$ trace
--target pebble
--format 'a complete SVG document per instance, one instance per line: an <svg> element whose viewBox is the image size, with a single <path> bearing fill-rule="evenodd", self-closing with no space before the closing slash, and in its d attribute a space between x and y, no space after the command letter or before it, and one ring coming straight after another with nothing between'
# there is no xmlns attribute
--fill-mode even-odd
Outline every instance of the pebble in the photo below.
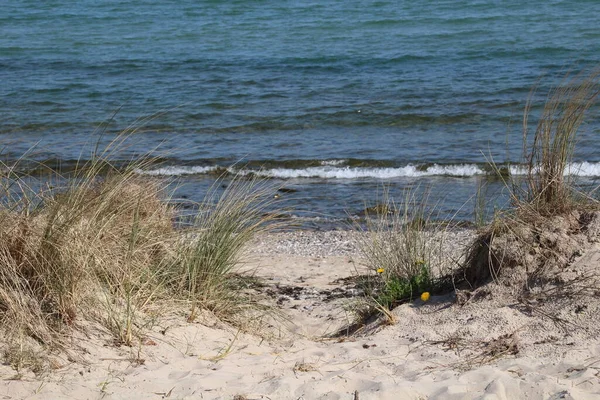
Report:
<svg viewBox="0 0 600 400"><path fill-rule="evenodd" d="M262 255L284 255L319 258L334 256L342 256L351 257L360 255L360 244L365 242L370 232L334 230L330 231L300 231L280 232L264 234L257 238L249 248L250 253ZM471 229L459 229L448 232L444 231L434 234L444 238L444 245L453 253L458 249L462 249L474 239L476 232Z"/></svg>

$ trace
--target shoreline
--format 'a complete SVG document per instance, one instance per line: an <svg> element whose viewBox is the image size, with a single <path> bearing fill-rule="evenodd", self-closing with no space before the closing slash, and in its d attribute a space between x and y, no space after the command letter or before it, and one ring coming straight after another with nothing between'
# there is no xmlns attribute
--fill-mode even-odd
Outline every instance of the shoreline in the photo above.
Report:
<svg viewBox="0 0 600 400"><path fill-rule="evenodd" d="M369 233L364 231L345 229L319 230L300 229L263 234L249 245L249 254L265 255L274 254L282 254L313 257L336 256L352 256L356 257L360 255L359 242L365 239ZM448 248L464 247L467 241L475 236L476 232L475 227L455 227L444 232L451 232L452 236L444 238Z"/></svg>

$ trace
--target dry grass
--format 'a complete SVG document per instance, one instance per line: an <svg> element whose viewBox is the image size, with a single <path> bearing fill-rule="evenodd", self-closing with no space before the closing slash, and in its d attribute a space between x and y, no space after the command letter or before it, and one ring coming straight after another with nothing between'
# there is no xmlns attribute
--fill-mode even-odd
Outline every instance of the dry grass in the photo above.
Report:
<svg viewBox="0 0 600 400"><path fill-rule="evenodd" d="M462 356L460 361L450 366L460 371L467 371L471 369L492 363L501 358L518 355L520 350L520 343L517 330L488 340L470 340L465 337L464 333L458 332L450 335L442 340L426 342L430 344L441 346L443 350L455 352L457 355Z"/></svg>
<svg viewBox="0 0 600 400"><path fill-rule="evenodd" d="M524 115L523 147L526 176L524 180L518 177L508 177L505 181L515 208L496 215L492 223L485 228L470 250L464 277L471 286L479 286L493 279L514 287L518 296L543 286L559 273L581 252L582 248L595 240L590 231L596 230L598 203L588 195L575 191L572 178L573 158L577 141L578 132L586 114L600 93L600 70L593 71L566 78L560 86L550 91L545 104L539 115L535 130L531 133L529 127L532 111L532 99L528 101Z"/></svg>
<svg viewBox="0 0 600 400"><path fill-rule="evenodd" d="M447 267L442 252L446 227L439 224L431 224L432 213L427 202L427 193L419 194L415 189L406 192L402 203L398 204L384 192L383 203L371 210L375 212L366 214L366 234L358 245L362 255L361 260L373 278L366 284L367 301L361 301L357 307L360 319L369 318L370 310L374 310L385 316L389 322L393 324L393 316L389 311L400 304L418 298L423 292L436 291L439 285L438 277L444 275Z"/></svg>
<svg viewBox="0 0 600 400"><path fill-rule="evenodd" d="M252 304L237 294L236 286L228 284L228 278L240 260L244 246L258 232L266 228L270 218L262 215L272 196L267 186L256 180L234 180L222 194L211 192L200 209L194 225L184 230L173 229L174 210L169 204L164 182L141 177L136 171L143 170L151 160L145 157L117 169L109 163L115 149L110 149L78 166L66 177L57 173L47 177L49 184L37 188L28 186L29 178L16 174L20 165L4 166L0 185L4 195L0 210L0 324L6 339L5 360L25 359L18 355L42 354L58 349L67 351L71 332L94 322L106 328L118 344L131 346L140 341L144 331L155 322L162 309L176 301L191 304L192 316L198 307L209 308L225 318ZM64 186L48 189L54 182L62 182ZM21 367L29 362L10 362ZM112 145L119 146L123 141L118 140Z"/></svg>
<svg viewBox="0 0 600 400"><path fill-rule="evenodd" d="M4 223L0 226L0 316L3 326L12 326L11 332L17 341L25 337L33 337L40 345L51 348L63 346L70 328L77 327L79 321L98 318L124 343L131 344L133 340L133 303L147 302L158 285L153 279L153 272L167 255L168 238L172 235L172 211L163 201L164 191L160 183L142 179L132 172L132 167L121 170L109 169L106 174L100 174L109 164L102 158L82 165L73 172L65 187L49 190L30 191L27 197L12 196L12 201L0 211ZM3 183L6 192L10 192L11 187L22 187L24 180L10 175ZM127 302L126 310L116 313L114 304ZM64 178L56 175L56 181ZM122 313L128 314L121 320Z"/></svg>
<svg viewBox="0 0 600 400"><path fill-rule="evenodd" d="M235 268L241 261L246 245L260 233L273 228L277 223L275 214L267 212L273 204L273 187L265 182L253 177L246 179L237 176L223 191L218 184L212 187L200 207L192 227L183 233L191 239L178 242L176 266L171 272L171 280L179 291L185 292L191 303L189 320L195 319L198 307L210 310L223 319L230 320L231 317L248 308L255 309L259 306L235 290L237 280L233 273Z"/></svg>
<svg viewBox="0 0 600 400"><path fill-rule="evenodd" d="M532 135L529 124L532 106L532 95L527 103L524 113L523 124L523 156L527 170L525 192L515 193L513 197L521 214L530 213L542 216L561 215L575 208L580 209L583 205L574 192L571 175L572 162L579 129L583 122L586 114L595 102L600 92L600 69L584 72L572 77L567 76L561 84L550 92Z"/></svg>

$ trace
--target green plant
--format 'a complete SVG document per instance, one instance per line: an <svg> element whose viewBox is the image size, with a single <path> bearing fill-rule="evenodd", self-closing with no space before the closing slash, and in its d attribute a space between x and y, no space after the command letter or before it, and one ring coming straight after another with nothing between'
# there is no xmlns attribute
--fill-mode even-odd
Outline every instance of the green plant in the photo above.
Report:
<svg viewBox="0 0 600 400"><path fill-rule="evenodd" d="M192 226L185 235L191 240L181 241L177 251L177 268L172 271L180 287L188 294L191 305L189 320L193 320L196 316L198 307L207 308L223 317L230 316L240 309L240 305L248 305L247 299L240 297L235 285L237 281L233 275L234 269L238 265L246 247L259 233L264 232L274 226L276 215L266 211L273 203L273 188L264 181L254 177L246 179L236 177L221 191L219 181L210 190L202 204Z"/></svg>
<svg viewBox="0 0 600 400"><path fill-rule="evenodd" d="M532 138L530 132L529 123L532 107L533 93L530 97L525 108L523 122L523 156L527 171L524 193L517 193L514 197L522 210L532 211L543 216L556 215L566 212L576 205L571 176L573 166L572 162L579 129L589 108L594 104L600 92L599 82L600 70L596 69L590 72L583 72L573 77L567 76L559 86L551 90L539 117Z"/></svg>
<svg viewBox="0 0 600 400"><path fill-rule="evenodd" d="M416 297L420 296L424 292L428 292L434 290L434 283L427 266L423 265L419 273L408 278L393 276L385 280L383 286L374 297L376 303L391 310L397 305L406 302L411 301Z"/></svg>
<svg viewBox="0 0 600 400"><path fill-rule="evenodd" d="M369 300L366 304L384 313L398 305L419 296L422 292L436 290L438 286L438 278L444 274L446 266L442 256L442 248L446 229L440 224L433 224L431 220L434 212L429 210L427 202L427 192L420 193L413 189L406 192L403 201L399 206L385 191L383 206L376 209L385 211L366 215L366 231L359 245L362 256L362 261L371 272L377 274L367 285L366 290Z"/></svg>

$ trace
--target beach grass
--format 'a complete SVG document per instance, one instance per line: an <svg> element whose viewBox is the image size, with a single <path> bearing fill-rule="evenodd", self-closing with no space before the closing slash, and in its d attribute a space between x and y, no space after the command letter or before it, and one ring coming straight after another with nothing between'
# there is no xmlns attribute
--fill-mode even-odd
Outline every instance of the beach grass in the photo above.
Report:
<svg viewBox="0 0 600 400"><path fill-rule="evenodd" d="M579 250L575 248L575 235L587 230L588 226L595 218L594 213L600 209L600 204L590 193L583 193L576 189L574 178L576 165L573 161L580 129L589 110L595 103L600 93L600 70L594 69L565 77L560 85L550 90L541 111L533 112L534 90L526 105L523 118L522 157L526 172L524 177L509 175L502 177L513 207L495 213L492 222L481 228L481 233L468 252L465 279L473 288L492 280L498 280L505 270L510 270L513 283L528 289L533 276L539 275L541 270L557 266L563 269ZM547 239L553 235L559 237L562 231L566 232L561 239ZM532 130L530 122L533 118L537 119ZM499 168L492 163L492 168Z"/></svg>
<svg viewBox="0 0 600 400"><path fill-rule="evenodd" d="M374 311L390 317L389 311L400 304L417 299L424 293L434 292L440 287L438 277L442 276L445 267L442 263L442 251L444 240L444 235L447 225L431 223L435 216L435 207L428 204L428 192L411 189L406 191L400 202L391 198L385 190L382 197L383 201L379 206L369 208L365 216L366 223L359 247L361 261L372 277L366 284L366 301L360 300L358 314L361 319L367 317Z"/></svg>
<svg viewBox="0 0 600 400"><path fill-rule="evenodd" d="M198 308L207 309L224 319L228 319L249 305L248 298L242 297L233 289L235 282L231 278L235 268L240 262L247 244L259 234L274 228L277 224L277 214L268 211L276 200L273 196L274 189L270 184L256 177L234 177L222 191L218 180L209 191L200 205L190 228L181 232L190 239L179 241L176 251L176 262L170 279L180 291L186 292L190 302L189 320L195 319Z"/></svg>
<svg viewBox="0 0 600 400"><path fill-rule="evenodd" d="M504 173L506 168L492 163L491 167L504 183L513 205L504 210L495 210L490 221L486 222L486 197L482 186L476 195L475 216L479 234L467 250L464 261L440 263L441 259L448 258L443 249L444 232L440 232L441 227L430 223L433 212L428 211L426 195L419 197L416 191L409 191L399 203L385 195L383 204L366 209L366 235L360 246L362 261L373 277L366 289L367 301L361 301L358 310L359 319L371 316L373 311L382 313L391 323L395 317L390 311L399 304L417 300L424 293L421 301L427 301L431 292L457 288L472 290L491 281L501 281L515 289L516 296L524 297L539 290L581 252L581 243L589 239L584 234L596 219L599 203L589 195L576 190L573 178L573 160L579 130L586 114L595 102L600 92L598 69L565 78L561 85L551 90L541 111L533 112L532 94L525 108L523 126L523 162L526 172L524 177ZM537 121L532 134L529 125L534 113ZM550 291L561 292L553 287Z"/></svg>
<svg viewBox="0 0 600 400"><path fill-rule="evenodd" d="M571 76L567 76L560 85L550 91L544 106L531 134L530 122L532 111L532 94L525 108L523 122L523 157L527 171L524 191L513 195L517 208L522 212L530 211L543 216L563 214L574 208L582 208L587 202L582 203L573 188L572 173L576 173L572 163L579 130L589 109L594 104L600 93L599 79L600 70L596 69Z"/></svg>
<svg viewBox="0 0 600 400"><path fill-rule="evenodd" d="M120 137L112 143L113 148L94 153L90 161L80 163L66 176L49 170L42 183L20 172L20 164L3 165L1 177L2 201L0 205L0 323L5 337L4 360L19 368L26 365L40 365L30 360L32 354L41 355L56 351L69 351L69 339L73 333L94 322L111 334L116 344L130 346L140 342L146 330L174 303L190 305L190 320L199 308L208 309L229 320L240 310L251 308L253 303L238 293L239 285L228 284L228 279L240 261L244 247L257 233L268 229L271 218L264 208L272 203L272 194L267 184L256 179L232 179L225 190L217 194L220 180L200 206L192 224L184 229L174 229L177 209L169 202L169 190L166 182L138 174L152 163L151 157L142 157L125 165L113 166L111 159L123 141Z"/></svg>

